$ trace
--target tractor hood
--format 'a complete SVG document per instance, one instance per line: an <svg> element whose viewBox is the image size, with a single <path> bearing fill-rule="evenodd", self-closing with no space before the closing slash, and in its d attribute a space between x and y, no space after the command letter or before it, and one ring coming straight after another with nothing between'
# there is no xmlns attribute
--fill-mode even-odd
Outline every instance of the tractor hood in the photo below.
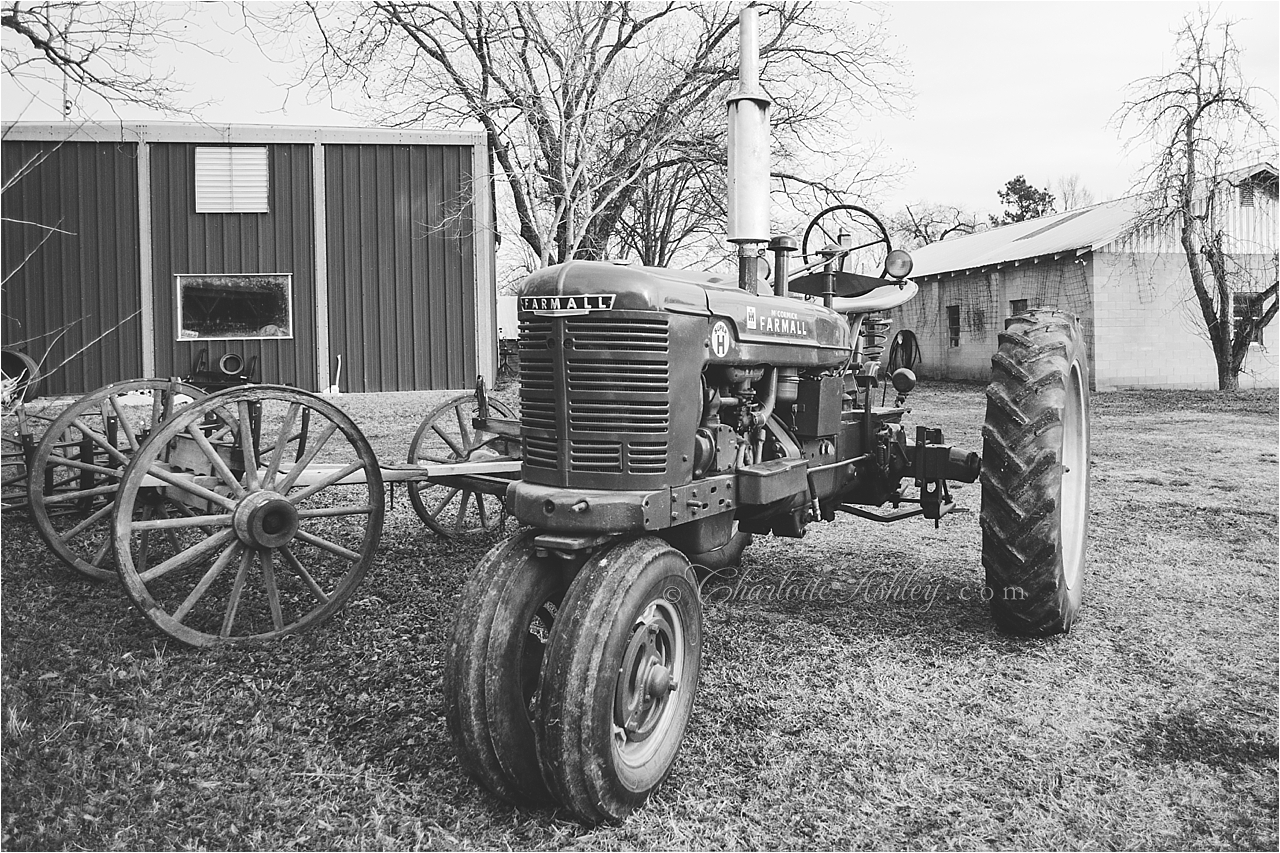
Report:
<svg viewBox="0 0 1280 853"><path fill-rule="evenodd" d="M718 317L732 322L737 340L742 343L814 347L847 351L852 344L846 318L816 302L767 294L753 295L736 287L736 279L710 273L577 260L539 270L525 279L520 288L519 310L548 316L572 316L607 310L663 311L706 317Z"/></svg>
<svg viewBox="0 0 1280 853"><path fill-rule="evenodd" d="M625 265L603 262L575 260L542 269L529 276L521 283L519 309L544 314L578 314L598 310L654 310L705 316L709 314L707 288L736 288L735 283L723 277L707 273Z"/></svg>

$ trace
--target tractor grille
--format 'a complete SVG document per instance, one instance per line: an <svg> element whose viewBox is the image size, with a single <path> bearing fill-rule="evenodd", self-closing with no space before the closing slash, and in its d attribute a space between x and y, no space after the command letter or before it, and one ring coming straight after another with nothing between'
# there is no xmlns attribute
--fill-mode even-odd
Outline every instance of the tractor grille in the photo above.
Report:
<svg viewBox="0 0 1280 853"><path fill-rule="evenodd" d="M664 474L667 468L667 440L671 419L668 319L592 315L553 320L535 317L521 322L520 358L521 382L521 419L525 442L524 462L529 467L595 474ZM562 389L566 404L562 413L556 405L557 387ZM567 449L560 440L561 425L567 426Z"/></svg>

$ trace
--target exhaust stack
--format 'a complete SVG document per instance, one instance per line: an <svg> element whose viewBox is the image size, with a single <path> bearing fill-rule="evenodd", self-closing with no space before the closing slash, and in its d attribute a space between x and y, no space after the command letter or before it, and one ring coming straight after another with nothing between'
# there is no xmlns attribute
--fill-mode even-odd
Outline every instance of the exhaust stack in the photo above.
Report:
<svg viewBox="0 0 1280 853"><path fill-rule="evenodd" d="M738 89L728 99L728 240L738 245L739 267L739 286L754 293L757 287L761 249L770 240L769 195L770 155L769 97L759 84L759 41L756 9L743 8L739 17L740 43Z"/></svg>

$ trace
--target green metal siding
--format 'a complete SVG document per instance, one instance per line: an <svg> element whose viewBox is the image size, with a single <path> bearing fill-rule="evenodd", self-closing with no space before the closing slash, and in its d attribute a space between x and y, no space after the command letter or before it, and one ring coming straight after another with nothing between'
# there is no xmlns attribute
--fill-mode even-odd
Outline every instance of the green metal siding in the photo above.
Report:
<svg viewBox="0 0 1280 853"><path fill-rule="evenodd" d="M473 384L476 373L476 289L474 212L470 196L471 148L466 146L325 145L325 164L329 318L331 371L342 355L341 390L350 392L423 389L464 388Z"/></svg>
<svg viewBox="0 0 1280 853"><path fill-rule="evenodd" d="M259 357L258 378L265 382L288 383L309 390L317 390L312 161L311 144L269 144L269 213L195 213L194 144L154 143L150 145L154 287L157 372L162 375L187 375L199 351L207 346L211 365L227 352ZM292 273L293 339L272 340L176 341L176 274Z"/></svg>
<svg viewBox="0 0 1280 853"><path fill-rule="evenodd" d="M25 343L28 353L43 366L45 394L80 394L112 382L141 375L142 365L138 240L137 145L127 143L5 141L3 145L3 176L7 188L3 194L3 338L5 347Z"/></svg>

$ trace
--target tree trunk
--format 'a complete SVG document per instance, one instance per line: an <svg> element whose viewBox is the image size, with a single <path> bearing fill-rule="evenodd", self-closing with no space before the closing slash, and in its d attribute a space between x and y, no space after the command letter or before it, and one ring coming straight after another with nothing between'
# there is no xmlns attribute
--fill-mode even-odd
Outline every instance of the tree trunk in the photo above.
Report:
<svg viewBox="0 0 1280 853"><path fill-rule="evenodd" d="M1220 391L1229 391L1234 392L1238 390L1238 372L1234 369L1230 358L1218 360L1217 366L1218 378L1218 387Z"/></svg>

